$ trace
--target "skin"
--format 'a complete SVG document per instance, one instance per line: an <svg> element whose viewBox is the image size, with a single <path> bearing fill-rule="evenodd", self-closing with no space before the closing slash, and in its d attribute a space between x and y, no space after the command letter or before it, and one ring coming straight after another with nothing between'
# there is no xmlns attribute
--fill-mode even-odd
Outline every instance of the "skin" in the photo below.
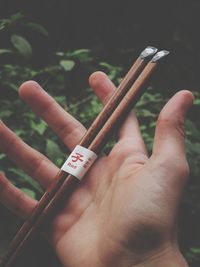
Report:
<svg viewBox="0 0 200 267"><path fill-rule="evenodd" d="M193 96L189 91L183 90L174 95L163 108L158 118L153 147L153 151L151 157L147 153L144 142L141 136L137 119L134 113L130 114L119 131L117 141L109 155L100 156L88 173L66 203L62 203L61 209L45 227L44 234L51 244L63 265L67 267L127 267L140 266L153 267L160 266L165 267L188 266L179 251L177 239L177 214L189 172L188 164L185 156L184 141L184 119L187 111L192 104ZM83 125L66 112L35 82L29 81L21 85L19 92L20 96L41 118L45 120L71 151L78 143L86 131ZM27 173L39 182L46 189L59 169L52 162L39 152L30 147L17 137L2 121L0 127L0 150L10 158ZM30 215L37 202L18 189L9 182L5 174L0 173L0 200L3 204L17 215L25 219ZM94 92L104 105L116 88L103 72L97 72L92 74L89 80L90 85Z"/></svg>

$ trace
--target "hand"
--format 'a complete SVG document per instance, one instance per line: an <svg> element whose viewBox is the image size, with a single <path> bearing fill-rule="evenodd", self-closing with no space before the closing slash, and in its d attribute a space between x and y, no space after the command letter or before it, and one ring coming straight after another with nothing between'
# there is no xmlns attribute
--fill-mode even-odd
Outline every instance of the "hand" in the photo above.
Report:
<svg viewBox="0 0 200 267"><path fill-rule="evenodd" d="M122 126L118 134L118 140L108 156L101 156L96 162L62 209L55 217L53 221L46 226L45 235L51 243L63 265L70 267L107 267L160 266L164 267L179 266L187 266L178 249L176 227L178 210L189 171L184 149L184 119L186 112L192 103L193 97L189 91L181 91L174 95L162 110L159 116L156 129L152 156L148 156L135 114L131 113ZM69 149L73 149L80 140L86 131L83 125L62 109L37 83L30 81L23 84L20 89L19 94L38 115L45 120L48 124L58 135ZM48 159L43 155L27 145L1 122L0 127L0 150L6 154L26 172L39 182L44 188L48 187L59 169ZM2 172L0 176L0 201L17 215L25 219L30 215L37 202L12 185ZM89 80L91 86L98 97L104 103L114 91L115 87L104 73L98 72L92 75Z"/></svg>

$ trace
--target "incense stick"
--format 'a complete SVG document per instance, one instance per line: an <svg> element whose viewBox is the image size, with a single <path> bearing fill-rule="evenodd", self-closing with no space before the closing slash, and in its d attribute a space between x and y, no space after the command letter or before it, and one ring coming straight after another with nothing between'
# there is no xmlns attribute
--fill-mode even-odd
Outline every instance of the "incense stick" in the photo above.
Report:
<svg viewBox="0 0 200 267"><path fill-rule="evenodd" d="M78 183L78 180L71 175L61 171L57 177L56 180L57 189L55 193L52 198L52 193L55 188L55 185L51 186L45 193L47 197L51 196L52 200L48 203L40 213L37 213L39 205L35 208L35 214L40 214L40 216L33 216L26 222L18 233L16 237L13 241L2 263L2 266L10 266L10 265L24 246L30 237L41 224L63 194L64 191L65 197L71 193ZM149 63L142 74L141 74L120 104L113 113L104 126L99 132L89 146L89 148L95 152L99 152L102 146L105 142L108 137L108 135L118 119L124 115L130 108L130 105L133 99L140 97L138 93L141 87L146 81L157 65L157 61ZM81 143L83 146L84 142L90 144L85 136ZM91 131L90 139L92 139L91 136L96 131Z"/></svg>

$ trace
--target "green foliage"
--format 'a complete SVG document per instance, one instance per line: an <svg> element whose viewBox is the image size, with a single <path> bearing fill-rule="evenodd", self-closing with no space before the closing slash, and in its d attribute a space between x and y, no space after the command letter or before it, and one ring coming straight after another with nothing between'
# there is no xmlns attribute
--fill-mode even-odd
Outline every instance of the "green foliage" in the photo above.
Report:
<svg viewBox="0 0 200 267"><path fill-rule="evenodd" d="M8 32L8 36L10 36L10 42L12 45L13 50L11 49L4 48L0 49L0 55L3 54L11 53L15 52L20 55L26 59L30 58L32 54L32 46L25 36L22 36L16 32L21 32L22 28L26 28L32 31L35 31L46 37L48 36L48 31L41 25L37 23L33 22L26 22L25 17L22 13L17 13L5 19L0 19L0 30Z"/></svg>
<svg viewBox="0 0 200 267"><path fill-rule="evenodd" d="M20 54L26 58L29 58L32 54L32 48L30 44L24 37L23 37L15 34L11 36L11 41L13 45L17 50Z"/></svg>
<svg viewBox="0 0 200 267"><path fill-rule="evenodd" d="M95 59L94 52L90 49L79 49L67 51L53 51L51 57L50 61L44 62L44 66L36 66L32 63L34 57L40 57L40 54L35 53L34 44L22 33L24 28L37 32L48 39L48 30L38 23L28 21L20 12L7 18L0 20L0 31L7 32L8 38L7 43L7 47L0 47L0 73L1 77L0 84L1 89L0 110L0 118L21 138L33 147L46 155L59 167L65 158L68 151L54 133L48 128L47 124L35 115L18 97L18 88L24 81L32 79L40 82L47 91L62 105L64 109L71 113L87 127L90 125L93 120L101 110L102 106L89 88L86 79L89 74L98 69L105 71L111 80L118 84L122 78L123 66L117 66L113 63L99 62ZM198 178L200 170L199 166L200 158L200 125L196 121L192 120L193 116L189 116L186 122L186 129L187 137L186 141L188 158L190 163L192 180L186 196L184 202L191 211L191 216L199 213L200 209L199 201L197 197L200 192L200 188ZM141 127L141 131L147 145L149 152L151 153L156 120L159 112L162 107L167 100L164 96L159 93L154 86L149 86L147 91L138 103L135 109L139 119ZM14 184L34 199L39 199L44 192L38 183L13 164L2 152L0 155L0 167ZM199 248L195 246L186 250L186 256L190 262L195 262L199 256ZM200 95L195 91L196 97L194 104L196 114L200 111ZM4 235L1 243L6 244L8 241ZM12 228L14 224L8 223L8 229ZM107 148L110 149L113 144L113 140ZM4 216L6 211L0 211ZM5 229L5 225L1 226Z"/></svg>
<svg viewBox="0 0 200 267"><path fill-rule="evenodd" d="M26 23L26 27L30 28L30 29L35 31L47 37L48 35L48 31L41 25L37 23L33 22L28 22L30 23Z"/></svg>
<svg viewBox="0 0 200 267"><path fill-rule="evenodd" d="M57 165L60 166L63 161L63 160L65 156L58 144L54 141L50 139L47 139L46 144L46 153L49 158Z"/></svg>
<svg viewBox="0 0 200 267"><path fill-rule="evenodd" d="M36 195L35 191L32 190L28 188L20 188L21 190L22 191L32 198L35 199L36 199Z"/></svg>
<svg viewBox="0 0 200 267"><path fill-rule="evenodd" d="M31 190L35 192L35 199L38 194L42 195L43 191L38 183L33 179L25 173L20 169L15 167L11 167L6 170L7 174L8 172L9 177L16 177L12 179L11 178L12 183L20 188L29 188L29 190Z"/></svg>
<svg viewBox="0 0 200 267"><path fill-rule="evenodd" d="M65 71L71 71L75 65L75 62L71 60L61 60L60 63L61 67L62 66Z"/></svg>
<svg viewBox="0 0 200 267"><path fill-rule="evenodd" d="M191 248L190 248L186 255L188 260L190 263L194 262L198 262L200 258L200 247L193 247Z"/></svg>
<svg viewBox="0 0 200 267"><path fill-rule="evenodd" d="M0 30L3 30L13 26L14 25L20 21L24 18L24 15L20 13L15 13L17 14L12 15L8 18L6 18L0 19Z"/></svg>
<svg viewBox="0 0 200 267"><path fill-rule="evenodd" d="M8 49L0 49L0 55L10 53L14 52Z"/></svg>
<svg viewBox="0 0 200 267"><path fill-rule="evenodd" d="M112 80L119 82L120 80L120 75L122 71L122 67L116 66L114 66L105 62L100 62L99 65L100 67L104 67L103 68L108 75L108 77Z"/></svg>
<svg viewBox="0 0 200 267"><path fill-rule="evenodd" d="M78 50L63 52L57 52L56 55L62 58L71 58L75 60L75 59L80 61L82 63L87 63L92 61L93 59L91 55L91 50L87 49L78 49Z"/></svg>

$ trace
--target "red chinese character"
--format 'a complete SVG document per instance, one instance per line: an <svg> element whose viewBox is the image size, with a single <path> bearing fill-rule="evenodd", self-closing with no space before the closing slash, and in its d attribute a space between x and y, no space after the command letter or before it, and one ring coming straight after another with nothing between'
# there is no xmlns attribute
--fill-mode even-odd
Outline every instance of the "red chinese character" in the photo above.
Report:
<svg viewBox="0 0 200 267"><path fill-rule="evenodd" d="M71 160L73 161L71 162L77 162L78 160L82 162L83 162L83 158L82 160L83 155L79 153L76 152L76 155L72 155L72 158L75 158Z"/></svg>

